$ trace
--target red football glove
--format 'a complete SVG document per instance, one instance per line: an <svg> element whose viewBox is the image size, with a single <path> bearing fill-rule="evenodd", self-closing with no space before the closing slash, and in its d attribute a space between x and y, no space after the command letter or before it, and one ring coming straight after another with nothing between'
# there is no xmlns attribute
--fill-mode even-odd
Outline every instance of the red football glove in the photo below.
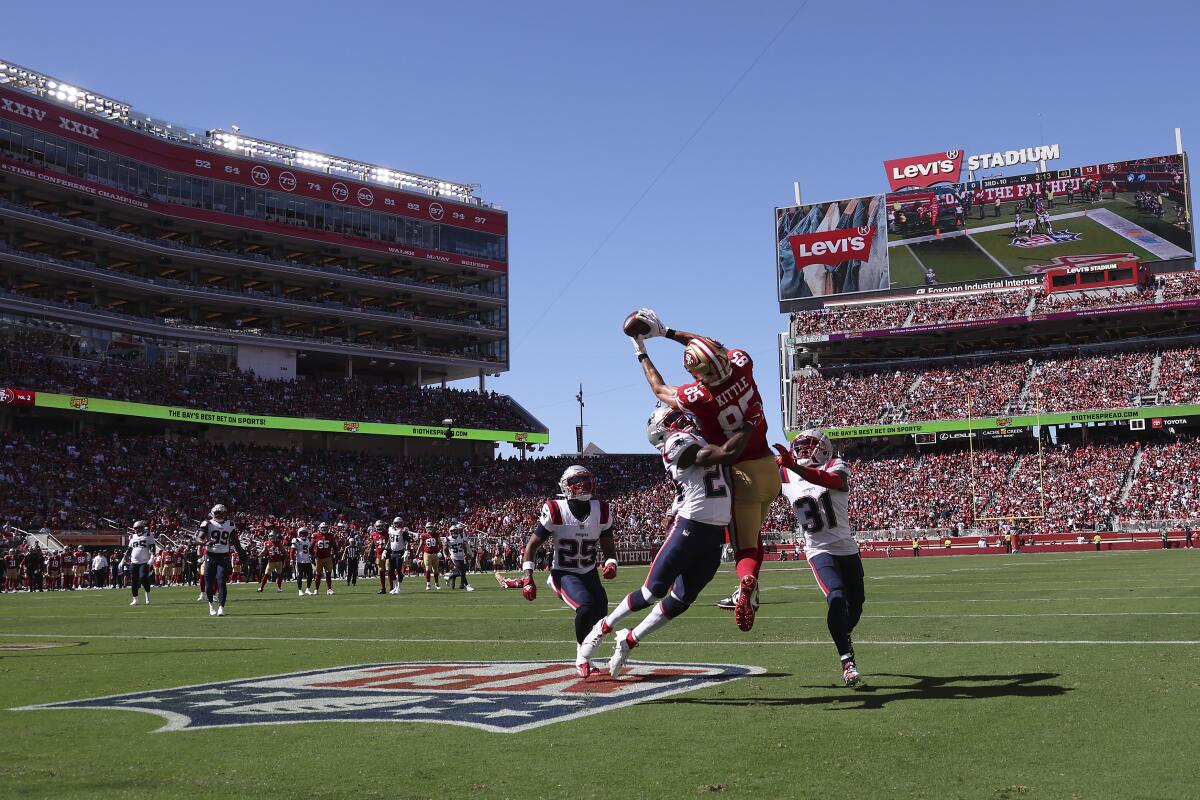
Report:
<svg viewBox="0 0 1200 800"><path fill-rule="evenodd" d="M537 593L536 586L532 578L526 577L522 586L522 595L527 601L531 601L535 600Z"/></svg>
<svg viewBox="0 0 1200 800"><path fill-rule="evenodd" d="M789 448L779 444L772 445L777 452L776 461L777 465L790 469L795 470L795 464Z"/></svg>
<svg viewBox="0 0 1200 800"><path fill-rule="evenodd" d="M615 578L617 574L617 569L618 565L615 559L608 559L601 567L601 573L604 579L611 580Z"/></svg>
<svg viewBox="0 0 1200 800"><path fill-rule="evenodd" d="M744 419L744 424L748 427L766 427L763 407L761 403L755 403L747 409Z"/></svg>

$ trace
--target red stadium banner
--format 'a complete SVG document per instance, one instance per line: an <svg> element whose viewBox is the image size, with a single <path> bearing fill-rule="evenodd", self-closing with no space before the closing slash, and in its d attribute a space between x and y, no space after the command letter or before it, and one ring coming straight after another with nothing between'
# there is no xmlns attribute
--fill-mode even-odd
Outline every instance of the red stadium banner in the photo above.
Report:
<svg viewBox="0 0 1200 800"><path fill-rule="evenodd" d="M833 267L841 263L852 260L865 261L869 260L874 234L874 226L869 225L860 227L816 232L789 236L788 240L794 256L796 268L800 269L813 264L821 264Z"/></svg>
<svg viewBox="0 0 1200 800"><path fill-rule="evenodd" d="M944 152L883 161L891 191L912 187L926 188L941 183L958 183L961 174L963 150L952 150Z"/></svg>
<svg viewBox="0 0 1200 800"><path fill-rule="evenodd" d="M35 405L36 396L36 392L20 389L0 388L0 405L16 405L31 406Z"/></svg>
<svg viewBox="0 0 1200 800"><path fill-rule="evenodd" d="M503 235L507 235L507 214L492 208L465 204L358 182L336 175L310 171L291 166L262 163L182 143L174 143L117 123L112 123L10 89L0 88L0 117L93 147L99 148L173 171L254 188L269 189L339 204Z"/></svg>

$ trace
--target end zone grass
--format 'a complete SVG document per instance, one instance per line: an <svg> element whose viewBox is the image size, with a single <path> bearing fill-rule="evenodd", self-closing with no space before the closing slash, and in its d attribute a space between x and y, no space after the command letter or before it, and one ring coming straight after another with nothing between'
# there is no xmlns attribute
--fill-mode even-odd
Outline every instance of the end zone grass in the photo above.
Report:
<svg viewBox="0 0 1200 800"><path fill-rule="evenodd" d="M156 590L154 605L131 607L123 590L0 596L0 642L76 642L69 648L0 653L0 793L5 797L199 797L292 794L316 797L578 797L595 794L623 798L734 797L993 798L1180 798L1194 796L1200 777L1194 733L1200 702L1200 550L868 560L866 614L855 636L866 687L843 689L824 621L825 606L804 564L773 564L764 573L763 605L753 633L740 634L729 616L710 605L734 584L725 569L695 607L633 653L648 660L738 663L766 667L764 676L515 734L498 734L443 725L391 723L320 723L159 733L160 718L137 712L82 710L14 712L16 706L334 666L396 660L569 659L573 653L570 612L545 593L531 605L482 574L474 594L410 592L397 597L375 595L370 580L330 598L234 589L227 618L211 619L191 588ZM614 602L640 582L645 569L626 568L608 590Z"/></svg>

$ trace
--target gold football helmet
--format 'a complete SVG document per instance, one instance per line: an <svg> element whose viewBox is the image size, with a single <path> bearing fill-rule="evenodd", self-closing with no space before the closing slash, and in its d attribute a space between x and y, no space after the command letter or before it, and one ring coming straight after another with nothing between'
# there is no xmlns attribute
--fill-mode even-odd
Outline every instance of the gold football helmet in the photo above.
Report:
<svg viewBox="0 0 1200 800"><path fill-rule="evenodd" d="M692 376L707 386L717 386L731 376L731 366L726 348L717 341L704 337L690 339L685 348L684 355L684 367Z"/></svg>

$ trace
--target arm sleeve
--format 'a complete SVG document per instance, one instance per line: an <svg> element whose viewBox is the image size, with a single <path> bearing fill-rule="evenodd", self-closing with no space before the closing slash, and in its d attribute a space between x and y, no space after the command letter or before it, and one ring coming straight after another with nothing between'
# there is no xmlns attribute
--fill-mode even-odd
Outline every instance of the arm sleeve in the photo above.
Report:
<svg viewBox="0 0 1200 800"><path fill-rule="evenodd" d="M819 469L811 467L796 465L794 470L802 478L810 483L829 489L844 490L848 481L849 473L841 469Z"/></svg>

